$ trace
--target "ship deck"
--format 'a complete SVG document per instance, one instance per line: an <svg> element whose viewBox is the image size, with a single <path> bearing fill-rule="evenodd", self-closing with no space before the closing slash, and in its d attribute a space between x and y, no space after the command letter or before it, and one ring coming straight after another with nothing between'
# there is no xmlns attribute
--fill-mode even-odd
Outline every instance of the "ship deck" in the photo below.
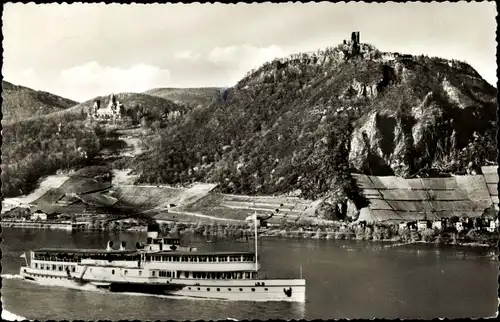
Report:
<svg viewBox="0 0 500 322"><path fill-rule="evenodd" d="M136 250L109 250L109 251L105 249L78 249L58 248L42 248L34 250L34 252L39 253L56 253L79 254L129 254L140 253Z"/></svg>

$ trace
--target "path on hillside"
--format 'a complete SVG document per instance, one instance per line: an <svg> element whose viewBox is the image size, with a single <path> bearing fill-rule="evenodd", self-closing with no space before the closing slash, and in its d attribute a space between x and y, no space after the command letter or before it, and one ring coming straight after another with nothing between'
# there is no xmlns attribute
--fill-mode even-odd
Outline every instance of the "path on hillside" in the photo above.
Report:
<svg viewBox="0 0 500 322"><path fill-rule="evenodd" d="M147 212L158 211L163 211L167 210L169 214L175 214L186 215L196 217L204 218L214 220L222 221L239 222L245 222L245 220L241 220L224 218L216 217L197 213L182 211L173 210L165 208L161 208L157 207L156 208L147 210L140 213L142 214L146 214Z"/></svg>
<svg viewBox="0 0 500 322"><path fill-rule="evenodd" d="M120 156L126 156L133 157L138 156L144 152L143 145L143 139L140 138L140 135L143 134L143 130L140 128L134 128L130 129L120 129L115 132L120 136L117 138L123 141L127 144L127 150L131 149L131 152L124 152L120 153Z"/></svg>

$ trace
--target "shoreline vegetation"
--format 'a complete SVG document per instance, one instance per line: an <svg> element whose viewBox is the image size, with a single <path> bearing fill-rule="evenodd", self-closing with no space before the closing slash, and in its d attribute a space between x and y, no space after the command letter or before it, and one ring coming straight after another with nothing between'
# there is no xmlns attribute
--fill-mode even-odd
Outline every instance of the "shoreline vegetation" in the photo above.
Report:
<svg viewBox="0 0 500 322"><path fill-rule="evenodd" d="M498 231L493 232L477 229L459 232L452 228L415 230L401 229L396 225L379 223L361 225L357 223L343 223L334 222L317 225L304 224L298 223L267 227L259 227L258 232L259 238L266 237L296 238L334 240L348 240L386 242L392 243L383 247L394 247L419 243L466 246L471 247L497 247L499 238ZM160 229L163 234L184 235L196 235L214 238L228 238L236 241L245 241L254 239L254 227L246 223L214 223L210 224L198 222L184 223L160 223ZM65 222L68 230L124 231L133 232L139 232L146 231L146 226L142 224L132 224L122 221L108 221L106 222L78 223ZM9 222L3 221L2 226L22 228L36 228L30 225L36 222ZM37 228L59 229L64 229L64 223L58 222L45 222Z"/></svg>

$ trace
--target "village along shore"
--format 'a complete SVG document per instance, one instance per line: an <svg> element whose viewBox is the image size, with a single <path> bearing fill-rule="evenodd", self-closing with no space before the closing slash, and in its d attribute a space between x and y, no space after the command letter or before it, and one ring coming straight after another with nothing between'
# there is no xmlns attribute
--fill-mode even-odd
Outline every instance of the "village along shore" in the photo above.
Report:
<svg viewBox="0 0 500 322"><path fill-rule="evenodd" d="M498 229L492 229L488 226L480 226L480 220L466 225L460 225L461 229L457 231L456 225L447 224L446 226L439 228L420 225L403 225L384 223L346 222L333 222L316 224L297 222L258 228L258 237L304 238L311 239L340 240L354 240L363 241L392 242L386 246L391 247L415 243L443 244L482 247L496 247L499 239ZM160 222L160 228L162 232L168 234L205 236L208 240L221 238L239 241L245 241L254 238L253 223L234 223L216 222L212 223L192 222ZM97 223L45 222L22 222L2 221L2 226L17 228L35 228L64 229L70 231L82 230L105 231L145 231L147 226L119 220Z"/></svg>

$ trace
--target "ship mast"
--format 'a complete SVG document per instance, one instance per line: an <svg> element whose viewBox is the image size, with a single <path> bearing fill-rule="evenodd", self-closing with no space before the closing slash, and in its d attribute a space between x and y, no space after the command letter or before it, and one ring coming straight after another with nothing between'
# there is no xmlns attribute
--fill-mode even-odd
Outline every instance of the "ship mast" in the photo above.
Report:
<svg viewBox="0 0 500 322"><path fill-rule="evenodd" d="M254 226L255 244L255 271L258 272L258 241L257 222L257 214L255 208L255 199L253 203L254 205Z"/></svg>

